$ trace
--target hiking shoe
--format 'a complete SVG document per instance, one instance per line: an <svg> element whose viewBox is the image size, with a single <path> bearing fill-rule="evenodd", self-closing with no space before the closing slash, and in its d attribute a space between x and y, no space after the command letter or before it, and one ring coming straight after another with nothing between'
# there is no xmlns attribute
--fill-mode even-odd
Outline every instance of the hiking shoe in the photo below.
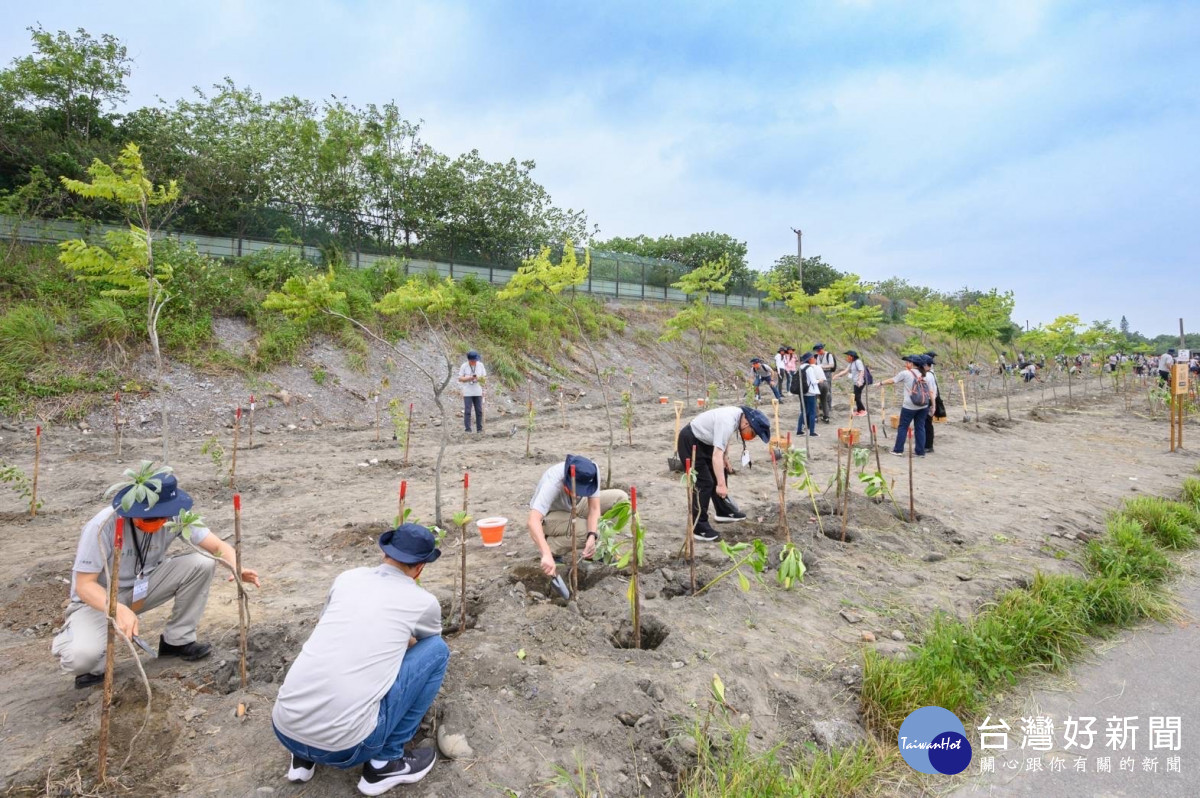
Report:
<svg viewBox="0 0 1200 798"><path fill-rule="evenodd" d="M74 683L76 689L82 689L91 687L104 682L104 674L83 673L75 676Z"/></svg>
<svg viewBox="0 0 1200 798"><path fill-rule="evenodd" d="M902 452L892 451L891 454L898 457L905 457L904 452Z"/></svg>
<svg viewBox="0 0 1200 798"><path fill-rule="evenodd" d="M814 431L809 433L809 437L820 437L819 433L818 433Z"/></svg>
<svg viewBox="0 0 1200 798"><path fill-rule="evenodd" d="M729 510L724 513L716 513L713 517L716 522L723 523L730 523L746 519L746 514L738 510Z"/></svg>
<svg viewBox="0 0 1200 798"><path fill-rule="evenodd" d="M369 761L363 764L361 777L357 785L359 791L364 795L377 796L397 785L415 783L424 778L436 761L436 754L433 748L419 748L413 750L400 759L390 761L387 765L379 769L374 768Z"/></svg>
<svg viewBox="0 0 1200 798"><path fill-rule="evenodd" d="M304 759L292 753L287 774L288 781L295 783L304 783L311 780L315 772L315 762Z"/></svg>
<svg viewBox="0 0 1200 798"><path fill-rule="evenodd" d="M158 657L171 657L176 656L180 657L185 661L197 661L210 655L212 648L210 644L193 641L186 644L178 645L168 644L160 635L160 641L158 647Z"/></svg>
<svg viewBox="0 0 1200 798"><path fill-rule="evenodd" d="M854 414L855 417L860 417L865 416L867 415L867 411L863 410L864 411L856 411Z"/></svg>
<svg viewBox="0 0 1200 798"><path fill-rule="evenodd" d="M695 540L706 542L718 542L720 537L716 530L707 524L699 525L699 523L693 531L693 536Z"/></svg>

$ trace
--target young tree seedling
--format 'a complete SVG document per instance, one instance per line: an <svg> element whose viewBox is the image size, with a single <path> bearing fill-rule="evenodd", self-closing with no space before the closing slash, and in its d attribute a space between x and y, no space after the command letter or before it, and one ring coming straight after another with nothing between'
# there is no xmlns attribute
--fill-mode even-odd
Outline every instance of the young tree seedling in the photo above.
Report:
<svg viewBox="0 0 1200 798"><path fill-rule="evenodd" d="M630 391L624 391L621 396L623 408L623 414L622 421L627 430L628 444L632 447L632 433L634 417L634 411L632 395Z"/></svg>
<svg viewBox="0 0 1200 798"><path fill-rule="evenodd" d="M37 498L38 482L40 466L41 432L41 426L37 425L35 431L35 451L33 469L32 484L30 502L30 514L31 518L35 518L40 504Z"/></svg>
<svg viewBox="0 0 1200 798"><path fill-rule="evenodd" d="M230 470L229 473L229 486L232 491L236 486L236 473L238 446L242 410L239 405L235 410L235 419L233 427L232 449Z"/></svg>
<svg viewBox="0 0 1200 798"><path fill-rule="evenodd" d="M634 649L641 649L640 606L639 571L643 555L643 532L637 510L637 491L636 486L631 486L630 491L631 519L631 529L632 541L629 560L630 572L630 585L628 595L631 610L633 642Z"/></svg>
<svg viewBox="0 0 1200 798"><path fill-rule="evenodd" d="M531 436L535 426L535 419L536 415L531 393L531 386L527 386L527 407L526 430L526 441L525 458L531 457Z"/></svg>
<svg viewBox="0 0 1200 798"><path fill-rule="evenodd" d="M241 687L245 689L248 685L247 656L248 618L247 593L240 588L241 582L240 577L234 580L239 585L238 596L239 622L239 670ZM234 515L234 533L235 567L237 574L241 574L242 568L241 494L235 493L233 497Z"/></svg>
<svg viewBox="0 0 1200 798"><path fill-rule="evenodd" d="M766 545L760 538L750 542L741 542L731 545L724 541L720 541L719 546L721 550L733 563L731 567L719 574L697 591L696 595L702 594L723 579L733 573L737 573L740 587L743 592L749 592L751 585L749 579L741 569L748 566L757 579L761 580L761 574L765 569L768 559L768 550Z"/></svg>
<svg viewBox="0 0 1200 798"><path fill-rule="evenodd" d="M696 571L694 551L694 531L697 520L693 512L693 504L695 493L696 475L692 465L696 462L697 447L693 444L691 456L685 463L685 478L687 483L688 527L686 534L686 551L689 567L690 590L693 596L696 592Z"/></svg>
<svg viewBox="0 0 1200 798"><path fill-rule="evenodd" d="M568 429L565 408L565 398L563 390L559 389L559 402L561 422L564 430Z"/></svg>
<svg viewBox="0 0 1200 798"><path fill-rule="evenodd" d="M815 482L807 466L808 457L807 453L801 450L788 448L784 453L784 469L787 475L796 479L795 487L808 492L819 529L824 534L820 512L816 502L816 487Z"/></svg>
<svg viewBox="0 0 1200 798"><path fill-rule="evenodd" d="M255 397L252 393L249 398L249 419L248 423L249 427L248 442L248 448L253 450L254 423L255 405L256 407Z"/></svg>
<svg viewBox="0 0 1200 798"><path fill-rule="evenodd" d="M915 445L914 440L914 428L910 426L908 430L909 446L908 458L910 503L909 510L909 518L910 522L915 522L915 490L913 482L913 461Z"/></svg>
<svg viewBox="0 0 1200 798"><path fill-rule="evenodd" d="M464 472L463 479L463 495L462 510L454 515L454 523L459 526L460 533L461 555L460 615L460 623L459 630L460 634L466 631L467 617L467 602L466 595L467 573L467 551L466 528L472 519L468 514L469 472Z"/></svg>

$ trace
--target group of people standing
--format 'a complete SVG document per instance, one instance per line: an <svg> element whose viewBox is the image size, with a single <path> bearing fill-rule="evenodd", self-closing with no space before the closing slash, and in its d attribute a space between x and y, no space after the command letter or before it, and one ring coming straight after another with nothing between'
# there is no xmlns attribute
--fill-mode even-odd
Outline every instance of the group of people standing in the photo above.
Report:
<svg viewBox="0 0 1200 798"><path fill-rule="evenodd" d="M765 383L770 387L776 399L782 401L784 394L792 394L799 398L801 407L796 429L796 435L820 436L816 430L817 420L829 424L832 411L832 380L848 375L853 385L856 416L867 415L862 397L863 389L873 381L870 372L854 349L843 353L847 360L844 368L837 372L838 362L835 355L818 342L808 351L797 357L793 347L781 346L776 354L774 370L761 357L752 358L750 362L757 396L760 386Z"/></svg>

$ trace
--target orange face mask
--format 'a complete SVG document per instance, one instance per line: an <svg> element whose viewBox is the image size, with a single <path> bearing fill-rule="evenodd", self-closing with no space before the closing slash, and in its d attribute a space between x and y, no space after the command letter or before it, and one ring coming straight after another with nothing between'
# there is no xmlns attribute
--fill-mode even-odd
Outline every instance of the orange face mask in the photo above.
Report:
<svg viewBox="0 0 1200 798"><path fill-rule="evenodd" d="M157 532L164 526L168 519L164 518L156 519L133 519L134 526L140 531L149 534Z"/></svg>
<svg viewBox="0 0 1200 798"><path fill-rule="evenodd" d="M742 440L747 442L753 440L756 436L756 434L752 428L748 428L746 429L742 429L740 433Z"/></svg>

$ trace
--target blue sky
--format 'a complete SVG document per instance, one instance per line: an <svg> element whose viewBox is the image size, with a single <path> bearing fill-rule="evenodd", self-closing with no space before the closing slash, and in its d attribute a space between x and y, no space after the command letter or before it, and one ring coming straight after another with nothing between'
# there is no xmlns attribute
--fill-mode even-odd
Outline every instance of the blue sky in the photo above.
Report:
<svg viewBox="0 0 1200 798"><path fill-rule="evenodd" d="M1196 300L1200 166L1200 2L894 2L879 0L804 2L368 2L364 0L158 3L65 0L44 6L0 0L6 23L0 30L0 60L28 52L27 25L109 32L123 38L136 60L129 101L142 105L229 77L270 97L338 95L358 104L396 100L410 119L424 119L426 140L450 154L477 147L488 158L536 159L538 177L560 205L586 209L604 236L722 231L749 242L751 264L762 268L796 248L791 226L804 229L805 252L871 280L897 275L942 289L995 286L1017 292L1017 320L1038 323L1072 311L1087 320L1128 318L1133 328L1151 334L1175 330L1180 316L1200 327Z"/></svg>

